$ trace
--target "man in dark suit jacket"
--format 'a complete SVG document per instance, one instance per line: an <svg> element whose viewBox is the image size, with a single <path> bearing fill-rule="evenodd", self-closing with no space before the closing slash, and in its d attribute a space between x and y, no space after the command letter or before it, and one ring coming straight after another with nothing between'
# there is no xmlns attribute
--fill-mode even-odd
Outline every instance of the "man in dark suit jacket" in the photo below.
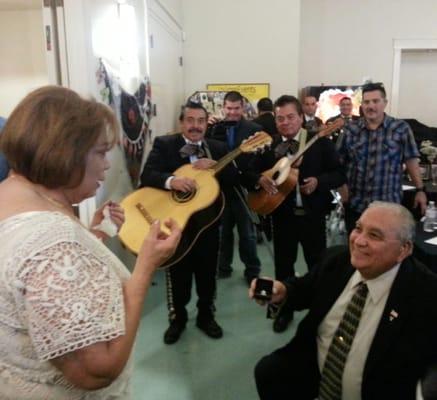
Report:
<svg viewBox="0 0 437 400"><path fill-rule="evenodd" d="M197 306L198 310L197 321L197 326L209 336L215 338L220 338L223 334L222 329L214 319L214 300L216 292L216 271L218 252L219 232L218 221L203 231L193 246L182 260L173 265L166 271L167 285L167 295L170 325L164 335L164 342L168 345L176 342L185 328L188 318L186 306L190 300L193 274L196 282L196 289L198 296ZM196 187L196 181L187 177L176 177L172 174L176 169L191 162L195 168L207 169L215 165L217 160L227 154L227 148L223 143L209 139L204 139L207 123L207 111L200 105L196 103L187 103L181 116L181 124L182 134L156 137L151 151L145 164L141 179L141 186L150 186L162 189L189 192L193 191ZM232 184L237 177L237 170L231 166L222 171L219 178L221 182L228 181ZM222 205L217 204L217 215Z"/></svg>
<svg viewBox="0 0 437 400"><path fill-rule="evenodd" d="M253 119L253 122L258 124L262 126L263 130L273 136L277 134L277 130L273 110L273 103L271 99L267 97L262 98L257 102L258 116L257 118Z"/></svg>
<svg viewBox="0 0 437 400"><path fill-rule="evenodd" d="M298 243L302 244L305 260L310 270L315 265L326 248L326 230L325 217L330 209L332 198L330 190L342 185L346 179L341 167L339 157L332 142L325 138L320 138L306 151L298 168L299 172L299 180L298 185L272 213L273 225L273 238L275 261L275 277L280 281L294 276L294 264L297 258ZM286 156L291 157L291 153L297 152L298 148L304 146L308 138L307 132L302 128L303 116L300 102L293 96L284 95L277 100L274 107L277 126L280 136L275 138L270 150L254 159L250 169L257 172L252 180L269 193L276 193L277 189L273 180L260 174L272 167L280 158ZM273 327L276 332L283 332L293 317L292 310L283 307L276 319Z"/></svg>
<svg viewBox="0 0 437 400"><path fill-rule="evenodd" d="M310 138L312 138L316 133L322 129L323 125L323 121L315 115L317 110L317 105L318 107L316 96L308 95L303 98L302 104L303 114L304 112L303 126L308 132Z"/></svg>
<svg viewBox="0 0 437 400"><path fill-rule="evenodd" d="M340 114L334 116L328 119L325 124L329 125L339 118L343 118L345 125L352 121L355 121L359 119L359 116L352 114L353 106L351 98L346 96L341 98L339 102ZM343 127L337 131L333 132L331 135L332 140L336 143L339 137L343 132Z"/></svg>
<svg viewBox="0 0 437 400"><path fill-rule="evenodd" d="M349 249L343 247L330 249L320 264L308 274L303 277L283 283L275 281L272 302L287 301L297 310L310 309L299 326L295 336L286 346L263 358L256 366L255 375L259 394L262 400L293 398L301 400L334 398L372 400L412 400L416 398L416 386L429 366L436 363L437 353L437 277L411 257L415 227L415 221L407 209L395 203L373 202L361 216L350 236ZM328 361L336 344L345 340L341 328L349 309L352 296L363 283L368 290L358 322L353 330L351 344L340 369L341 373L337 379L339 395L330 397L322 393L326 381L330 379ZM252 297L256 281L249 292Z"/></svg>

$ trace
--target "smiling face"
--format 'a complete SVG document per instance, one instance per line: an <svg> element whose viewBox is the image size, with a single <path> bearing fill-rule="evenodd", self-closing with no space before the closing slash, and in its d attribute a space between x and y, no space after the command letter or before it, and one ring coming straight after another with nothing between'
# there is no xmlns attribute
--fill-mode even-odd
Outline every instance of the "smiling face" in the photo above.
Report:
<svg viewBox="0 0 437 400"><path fill-rule="evenodd" d="M365 279L373 279L394 267L396 264L401 262L411 253L412 245L410 241L404 242L400 240L400 224L398 215L394 212L385 208L371 207L365 211L357 222L355 229L350 233L349 244L351 256L351 263L354 268L358 270Z"/></svg>
<svg viewBox="0 0 437 400"><path fill-rule="evenodd" d="M379 90L372 90L374 91L364 92L362 99L362 108L363 114L368 123L373 124L379 124L383 121L384 117L384 112L387 104L387 100Z"/></svg>
<svg viewBox="0 0 437 400"><path fill-rule="evenodd" d="M350 115L351 115L353 107L351 99L347 98L344 98L340 101L339 106L341 115L345 116L346 117Z"/></svg>
<svg viewBox="0 0 437 400"><path fill-rule="evenodd" d="M225 119L228 121L233 121L237 122L241 120L244 114L244 110L243 105L241 101L232 101L226 100L224 103L223 111L224 109Z"/></svg>

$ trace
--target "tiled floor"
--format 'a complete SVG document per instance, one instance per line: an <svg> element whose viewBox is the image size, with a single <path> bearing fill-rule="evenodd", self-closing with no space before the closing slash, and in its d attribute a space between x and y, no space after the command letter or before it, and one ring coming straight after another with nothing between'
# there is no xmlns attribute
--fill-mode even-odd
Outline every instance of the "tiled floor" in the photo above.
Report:
<svg viewBox="0 0 437 400"><path fill-rule="evenodd" d="M164 273L158 272L155 279L156 284L151 288L145 306L135 352L135 371L133 381L133 400L249 400L257 398L253 375L253 369L257 361L264 355L285 344L294 334L297 322L301 320L303 313L295 313L295 319L286 332L279 334L272 332L272 321L265 318L265 309L249 299L247 287L243 277L243 267L239 260L234 260L234 272L232 277L218 281L217 308L216 318L224 330L224 337L218 340L210 339L195 327L195 299L189 305L189 323L180 340L175 345L165 345L162 340L162 335L167 326ZM263 275L272 276L273 268L272 261L264 245L259 245L259 253L263 267ZM306 270L303 262L299 261L296 269L302 273Z"/></svg>

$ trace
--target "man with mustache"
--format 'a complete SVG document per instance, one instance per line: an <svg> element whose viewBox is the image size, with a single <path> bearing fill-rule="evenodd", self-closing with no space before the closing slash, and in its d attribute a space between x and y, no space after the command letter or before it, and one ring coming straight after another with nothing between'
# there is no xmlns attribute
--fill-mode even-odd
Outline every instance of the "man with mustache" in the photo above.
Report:
<svg viewBox="0 0 437 400"><path fill-rule="evenodd" d="M363 117L357 121L349 123L344 129L344 133L337 143L339 153L346 170L348 181L348 198L345 208L345 219L347 231L351 232L360 215L372 201L377 200L400 203L402 198L402 165L405 164L407 172L416 188L414 207L420 207L422 214L425 212L427 200L419 169L419 153L411 130L408 124L402 120L391 117L384 113L387 104L386 93L382 84L371 83L363 86L362 91L362 107Z"/></svg>
<svg viewBox="0 0 437 400"><path fill-rule="evenodd" d="M376 201L369 206L360 217L349 239L349 249L342 246L329 249L318 266L302 277L282 282L274 280L272 302L288 304L297 310L309 310L299 325L295 336L288 344L260 360L254 370L258 392L262 400L278 399L321 400L378 400L383 399L416 400L416 384L425 376L424 397L431 392L435 378L427 370L437 362L437 276L411 257L415 227L415 222L410 212L399 204ZM250 287L250 296L254 298L255 280Z"/></svg>
<svg viewBox="0 0 437 400"><path fill-rule="evenodd" d="M218 325L214 317L215 308L214 303L216 292L216 270L218 254L219 230L218 221L202 231L195 243L182 260L173 265L166 270L167 296L170 327L164 332L164 343L173 344L179 339L185 328L188 318L186 307L190 300L193 276L196 283L196 290L198 297L197 305L198 311L196 325L208 336L212 338L220 338L223 334L222 328ZM211 139L204 138L207 126L207 111L198 103L189 102L185 106L180 118L180 123L182 134L176 134L156 137L151 151L145 164L141 179L141 186L149 186L161 189L185 192L190 192L196 189L196 181L188 177L174 177L173 172L182 165L190 163L196 168L207 169L215 165L217 160L227 154L227 148L225 144ZM238 174L235 168L228 166L220 174L220 183L229 182L233 184L234 179L238 179Z"/></svg>

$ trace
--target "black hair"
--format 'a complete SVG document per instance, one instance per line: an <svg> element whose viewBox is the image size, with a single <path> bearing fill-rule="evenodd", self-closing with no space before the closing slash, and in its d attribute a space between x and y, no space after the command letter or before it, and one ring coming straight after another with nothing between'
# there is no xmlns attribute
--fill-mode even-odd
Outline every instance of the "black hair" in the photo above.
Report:
<svg viewBox="0 0 437 400"><path fill-rule="evenodd" d="M228 91L224 97L223 103L225 103L227 101L231 102L235 102L240 101L243 106L244 100L244 99L242 95L237 91Z"/></svg>
<svg viewBox="0 0 437 400"><path fill-rule="evenodd" d="M288 104L294 104L295 108L299 115L303 114L302 106L300 102L295 96L287 95L282 95L276 100L274 104L274 108L278 107L282 107Z"/></svg>
<svg viewBox="0 0 437 400"><path fill-rule="evenodd" d="M367 83L369 84L365 84L362 88L362 95L364 95L364 93L373 91L377 90L381 93L383 98L386 98L386 92L383 84L381 83Z"/></svg>
<svg viewBox="0 0 437 400"><path fill-rule="evenodd" d="M257 107L258 111L264 111L269 112L273 111L273 103L271 99L267 97L263 97L265 98L261 98L257 103Z"/></svg>
<svg viewBox="0 0 437 400"><path fill-rule="evenodd" d="M208 113L201 103L195 102L190 100L182 107L181 112L179 117L179 121L183 121L186 109L200 109L204 111L206 118L208 118Z"/></svg>

